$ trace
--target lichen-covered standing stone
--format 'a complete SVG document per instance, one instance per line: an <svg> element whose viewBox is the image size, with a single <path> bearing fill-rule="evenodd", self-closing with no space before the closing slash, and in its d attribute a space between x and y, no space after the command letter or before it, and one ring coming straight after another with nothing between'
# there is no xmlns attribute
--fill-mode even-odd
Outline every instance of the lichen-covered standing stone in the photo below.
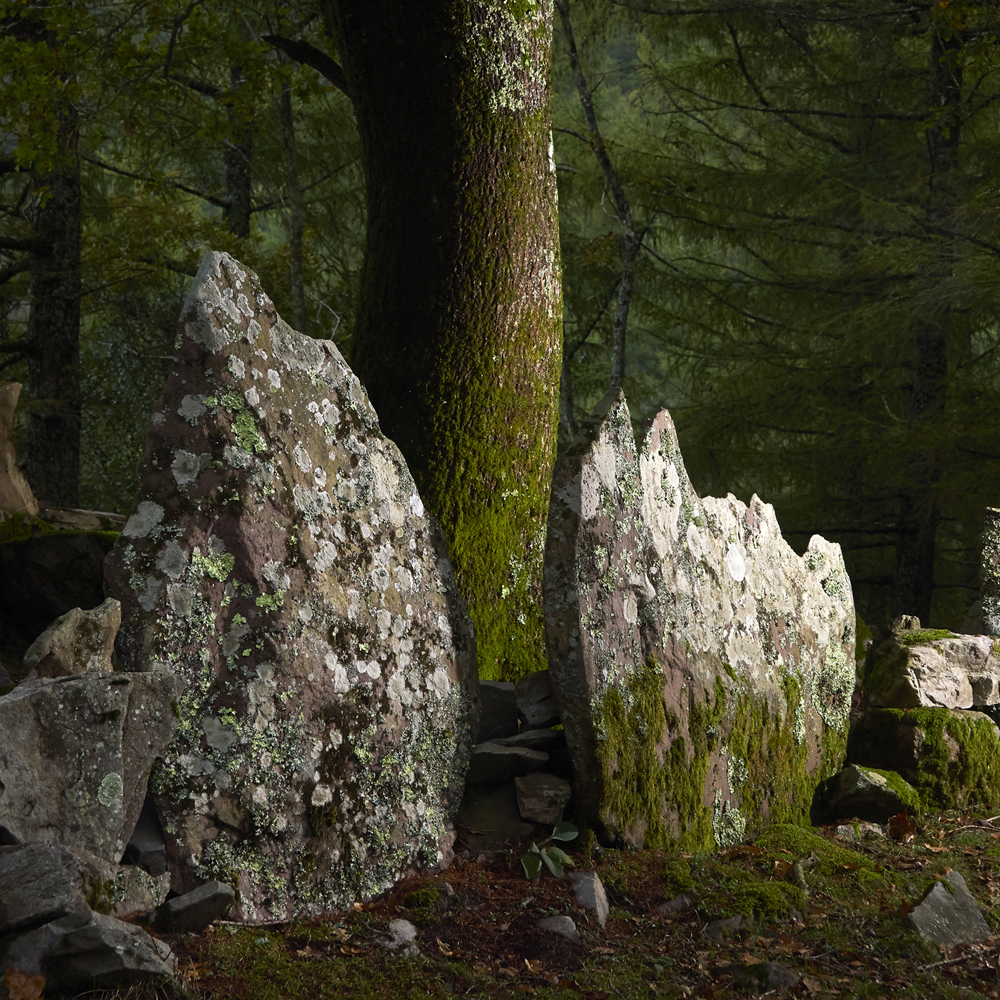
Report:
<svg viewBox="0 0 1000 1000"><path fill-rule="evenodd" d="M130 671L163 665L183 678L178 733L150 780L165 833L175 892L215 879L238 887L236 918L257 922L339 909L380 892L411 867L441 865L453 841L451 818L460 798L477 698L474 645L452 580L445 543L426 513L397 447L382 435L367 395L333 344L294 333L278 316L255 276L226 254L208 253L182 311L175 366L150 429L141 472L141 499L107 562L108 589L124 606L118 650Z"/></svg>
<svg viewBox="0 0 1000 1000"><path fill-rule="evenodd" d="M854 678L854 602L839 547L814 535L802 558L783 540L772 507L753 497L749 507L733 497L699 499L687 476L671 420L665 409L655 417L637 453L624 393L615 389L602 402L567 453L557 461L549 518L545 579L548 662L574 766L579 814L605 841L654 846L676 839L697 848L734 843L765 818L806 818L815 784L841 768Z"/></svg>

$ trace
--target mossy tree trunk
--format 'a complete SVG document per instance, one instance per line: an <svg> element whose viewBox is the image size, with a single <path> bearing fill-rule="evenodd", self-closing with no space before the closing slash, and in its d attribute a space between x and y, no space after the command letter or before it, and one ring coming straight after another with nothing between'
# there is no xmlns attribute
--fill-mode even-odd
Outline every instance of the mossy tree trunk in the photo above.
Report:
<svg viewBox="0 0 1000 1000"><path fill-rule="evenodd" d="M458 584L467 601L477 633L481 676L509 680L544 666L541 564L557 423L561 341L561 305L555 177L551 155L549 94L552 0L391 0L375 6L367 0L333 0L325 7L355 106L362 143L368 202L367 244L351 358L388 434L401 447L428 509L439 519L449 541Z"/></svg>

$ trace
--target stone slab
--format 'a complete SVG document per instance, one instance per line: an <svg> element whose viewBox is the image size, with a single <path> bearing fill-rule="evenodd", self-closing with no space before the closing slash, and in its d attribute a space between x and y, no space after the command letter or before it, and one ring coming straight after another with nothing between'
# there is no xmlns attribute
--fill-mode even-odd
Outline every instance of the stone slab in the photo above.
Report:
<svg viewBox="0 0 1000 1000"><path fill-rule="evenodd" d="M208 253L182 310L176 359L150 427L140 471L140 498L106 564L107 592L122 602L123 624L117 647L126 670L141 671L159 663L183 680L178 733L149 778L165 833L173 890L180 895L213 878L237 888L233 919L256 923L338 910L379 894L408 870L446 864L479 709L474 643L440 530L428 516L400 452L382 433L365 391L332 341L308 338L287 327L255 275L227 254Z"/></svg>
<svg viewBox="0 0 1000 1000"><path fill-rule="evenodd" d="M992 933L962 875L956 871L950 871L944 876L951 888L946 887L939 882L934 885L922 901L904 919L904 923L915 929L928 944L948 948L989 938Z"/></svg>
<svg viewBox="0 0 1000 1000"><path fill-rule="evenodd" d="M698 846L725 846L736 843L774 808L809 808L795 779L776 784L771 758L778 745L756 748L745 758L746 734L733 729L751 711L779 721L789 759L782 773L798 772L810 788L840 768L854 683L854 602L840 547L814 535L801 557L784 541L772 507L754 496L748 505L735 498L700 498L687 477L671 418L665 409L656 416L637 449L624 393L615 389L600 405L556 464L546 543L544 592L549 667L573 761L580 816L605 843L656 846L687 833L702 838ZM684 770L654 800L635 796L636 782L656 787L657 776L634 773L651 759ZM693 801L681 793L697 752L705 786ZM760 810L746 812L746 802L760 802Z"/></svg>

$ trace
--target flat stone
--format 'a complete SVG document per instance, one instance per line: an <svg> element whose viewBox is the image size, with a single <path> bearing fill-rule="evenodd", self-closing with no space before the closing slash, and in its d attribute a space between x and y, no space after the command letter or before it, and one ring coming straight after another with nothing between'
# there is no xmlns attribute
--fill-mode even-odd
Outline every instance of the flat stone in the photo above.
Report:
<svg viewBox="0 0 1000 1000"><path fill-rule="evenodd" d="M575 872L570 875L576 900L579 905L594 912L599 926L604 927L610 912L609 904L602 880L596 872Z"/></svg>
<svg viewBox="0 0 1000 1000"><path fill-rule="evenodd" d="M154 926L162 931L178 933L182 932L199 933L225 912L235 900L235 893L231 886L219 881L212 881L182 895L167 900L156 910Z"/></svg>
<svg viewBox="0 0 1000 1000"><path fill-rule="evenodd" d="M113 673L112 656L115 640L121 621L121 604L113 599L109 599L89 612L74 608L58 618L32 643L24 654L23 663L28 680L90 674L101 676Z"/></svg>
<svg viewBox="0 0 1000 1000"><path fill-rule="evenodd" d="M554 825L563 819L563 811L572 794L572 786L568 781L543 772L536 772L514 779L520 814L526 821Z"/></svg>
<svg viewBox="0 0 1000 1000"><path fill-rule="evenodd" d="M517 681L516 686L517 707L523 730L539 729L551 726L560 722L560 710L558 701L553 689L549 669L526 674Z"/></svg>
<svg viewBox="0 0 1000 1000"><path fill-rule="evenodd" d="M714 919L704 926L704 933L712 940L717 943L721 943L735 934L741 927L743 923L743 916L736 915L731 917Z"/></svg>
<svg viewBox="0 0 1000 1000"><path fill-rule="evenodd" d="M956 871L950 871L944 877L950 885L951 890L937 881L920 904L915 907L904 919L904 923L916 930L929 945L950 948L960 944L975 942L988 938L992 933L961 874Z"/></svg>
<svg viewBox="0 0 1000 1000"><path fill-rule="evenodd" d="M410 869L447 864L455 835L450 822L460 799L480 705L474 642L439 527L429 518L399 449L384 436L364 389L331 340L314 340L289 329L254 275L228 254L206 253L182 310L176 360L148 434L139 474L139 499L106 563L107 593L122 602L123 624L116 647L126 670L142 672L160 663L182 680L178 734L151 773L150 785L163 826L173 891L181 895L212 879L238 885L232 919L255 923L337 911L384 891Z"/></svg>
<svg viewBox="0 0 1000 1000"><path fill-rule="evenodd" d="M920 809L920 797L916 790L897 774L887 777L877 771L854 764L850 764L817 788L813 808L813 817L817 823L825 823L837 819L856 818L884 824L890 817L907 810L915 814Z"/></svg>
<svg viewBox="0 0 1000 1000"><path fill-rule="evenodd" d="M494 742L487 742L476 745L473 749L466 779L466 785L485 784L494 784L512 781L515 777L524 775L544 767L548 759L548 754L525 747L514 747L504 746Z"/></svg>
<svg viewBox="0 0 1000 1000"><path fill-rule="evenodd" d="M546 544L544 588L548 664L573 764L579 816L605 842L637 846L679 835L689 828L676 783L666 782L662 799L618 812L615 803L635 803L635 783L646 780L631 767L610 767L601 749L609 739L632 759L665 762L683 745L690 768L692 747L704 746L705 789L698 796L709 809L714 846L729 847L765 821L772 797L783 805L803 791L790 781L776 783L768 762L778 747L761 747L758 766L749 766L733 748L747 745L746 735L733 731L737 704L783 722L785 743L801 748L808 794L833 767L824 733L828 727L846 735L854 681L855 616L850 584L839 546L814 535L801 557L784 540L772 507L753 496L748 506L732 496L699 498L687 475L668 411L657 414L637 449L625 395L617 388L605 398L555 465ZM704 713L724 704L707 732Z"/></svg>
<svg viewBox="0 0 1000 1000"><path fill-rule="evenodd" d="M22 973L45 976L47 991L126 987L137 982L158 982L170 978L172 971L170 962L160 952L150 936L140 928L98 913L80 912L67 915L27 933L0 942L0 967L16 969Z"/></svg>
<svg viewBox="0 0 1000 1000"><path fill-rule="evenodd" d="M515 747L524 747L549 753L566 746L565 732L561 729L542 728L527 730L514 736L493 739L492 741L502 746Z"/></svg>
<svg viewBox="0 0 1000 1000"><path fill-rule="evenodd" d="M0 847L0 935L43 924L72 912L87 910L86 889L75 858L65 848L37 842L9 847Z"/></svg>
<svg viewBox="0 0 1000 1000"><path fill-rule="evenodd" d="M477 742L485 742L515 736L518 731L518 711L514 682L505 682L480 680L481 709L479 730Z"/></svg>
<svg viewBox="0 0 1000 1000"><path fill-rule="evenodd" d="M94 675L25 681L0 699L0 829L14 842L43 841L83 849L113 865L121 859L145 797L147 776L154 760L164 751L178 722L175 707L182 688L180 678L163 669L147 673Z"/></svg>
<svg viewBox="0 0 1000 1000"><path fill-rule="evenodd" d="M566 915L557 915L543 918L539 920L537 925L540 930L560 935L575 943L581 943L581 937L574 921Z"/></svg>

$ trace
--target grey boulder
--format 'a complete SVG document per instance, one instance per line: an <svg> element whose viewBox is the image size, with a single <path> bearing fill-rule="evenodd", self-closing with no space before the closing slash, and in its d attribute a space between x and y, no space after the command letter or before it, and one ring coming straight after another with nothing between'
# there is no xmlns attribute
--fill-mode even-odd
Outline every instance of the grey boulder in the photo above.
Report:
<svg viewBox="0 0 1000 1000"><path fill-rule="evenodd" d="M956 871L950 871L944 877L950 885L946 887L941 881L935 883L919 905L914 908L904 919L904 923L916 930L928 945L950 948L960 944L983 940L991 935L991 931L961 874Z"/></svg>
<svg viewBox="0 0 1000 1000"><path fill-rule="evenodd" d="M182 895L169 899L156 910L153 924L157 929L167 932L184 932L199 933L224 913L234 900L235 892L231 887L219 881L212 881Z"/></svg>
<svg viewBox="0 0 1000 1000"><path fill-rule="evenodd" d="M146 790L147 774L155 758L166 748L177 722L173 707L181 689L180 679L168 671L143 673L77 676L24 682L0 700L0 831L13 842L41 841L78 847L114 864L120 859L138 818Z"/></svg>
<svg viewBox="0 0 1000 1000"><path fill-rule="evenodd" d="M535 772L514 779L520 815L527 821L554 825L562 819L563 811L572 794L572 786L568 781L550 774Z"/></svg>
<svg viewBox="0 0 1000 1000"><path fill-rule="evenodd" d="M610 912L610 907L602 880L596 872L578 872L570 874L570 879L574 887L574 894L578 905L594 912L599 926L604 927Z"/></svg>
<svg viewBox="0 0 1000 1000"><path fill-rule="evenodd" d="M71 912L87 909L86 888L75 857L63 847L35 842L21 845L0 847L0 935L39 925L66 915Z"/></svg>
<svg viewBox="0 0 1000 1000"><path fill-rule="evenodd" d="M560 721L560 708L553 688L549 670L545 670L527 674L519 679L516 686L517 711L522 724L522 730L540 729L554 725Z"/></svg>
<svg viewBox="0 0 1000 1000"><path fill-rule="evenodd" d="M76 607L58 618L32 643L24 654L23 663L28 680L88 674L101 676L113 673L112 656L115 638L121 623L121 605L117 600L109 599L89 612Z"/></svg>
<svg viewBox="0 0 1000 1000"><path fill-rule="evenodd" d="M160 981L170 978L172 974L169 949L164 955L150 936L142 929L105 915L87 911L69 914L27 933L0 943L0 967L45 977L47 990L121 987L140 981Z"/></svg>

